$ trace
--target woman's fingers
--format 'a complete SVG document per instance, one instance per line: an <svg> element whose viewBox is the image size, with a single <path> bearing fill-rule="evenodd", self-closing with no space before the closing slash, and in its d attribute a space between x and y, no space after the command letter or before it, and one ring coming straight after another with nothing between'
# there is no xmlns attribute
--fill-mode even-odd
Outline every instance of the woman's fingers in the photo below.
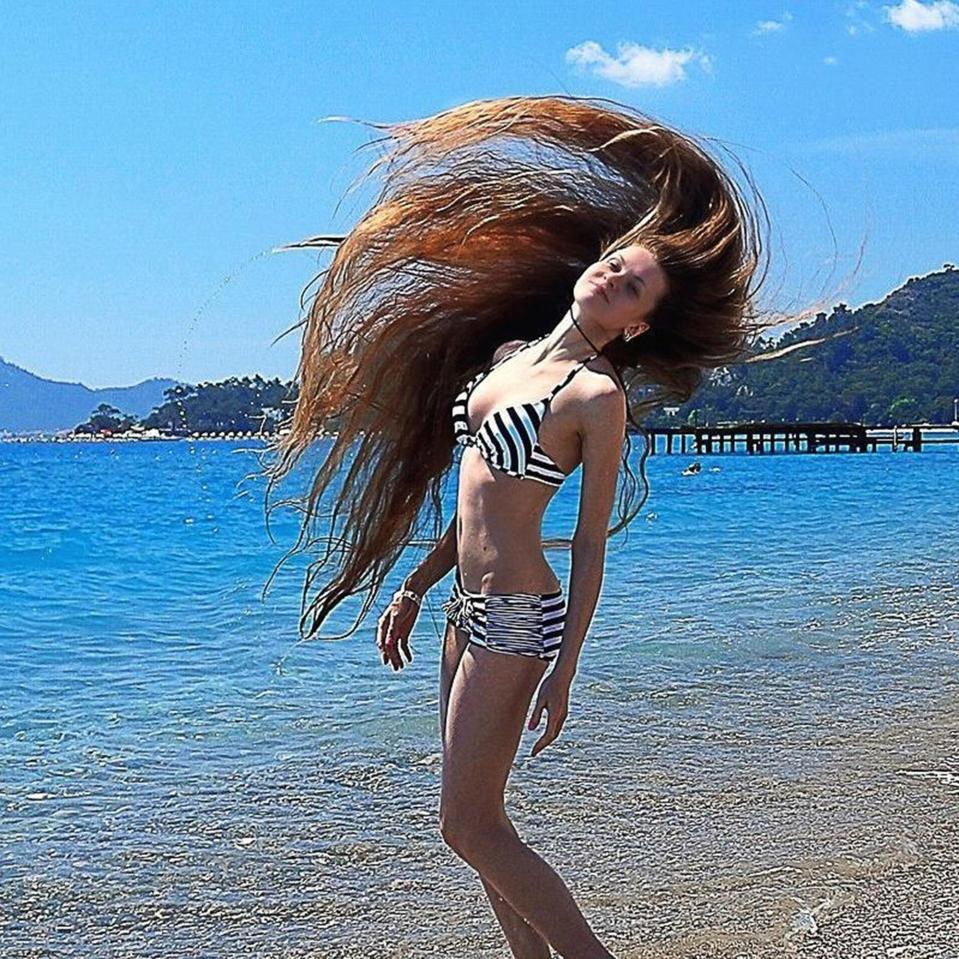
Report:
<svg viewBox="0 0 959 959"><path fill-rule="evenodd" d="M405 610L402 615L398 614L395 604L391 604L380 617L377 632L377 646L381 652L383 664L389 663L396 670L404 667L403 654L405 654L407 662L412 662L413 657L410 647L410 635L415 618L415 611Z"/></svg>
<svg viewBox="0 0 959 959"><path fill-rule="evenodd" d="M399 654L405 654L407 662L411 663L413 659L410 643L410 637L418 615L418 608L410 599L404 599L401 603L399 612L394 617L393 625L394 641L398 648L397 654L401 669L403 664Z"/></svg>
<svg viewBox="0 0 959 959"><path fill-rule="evenodd" d="M539 695L536 701L528 726L531 731L539 725L543 709L545 705L545 701L541 694Z"/></svg>
<svg viewBox="0 0 959 959"><path fill-rule="evenodd" d="M376 643L381 655L383 665L386 665L388 658L385 644L390 614L388 609L380 617L378 623Z"/></svg>
<svg viewBox="0 0 959 959"><path fill-rule="evenodd" d="M541 737L536 742L532 748L530 756L534 756L557 738L563 726L566 716L566 712L561 710L558 705L551 711L549 701L545 701L545 706L549 715L546 729Z"/></svg>
<svg viewBox="0 0 959 959"><path fill-rule="evenodd" d="M397 644L397 635L396 618L395 613L391 613L386 638L386 647L389 657L390 663L396 671L403 667L402 659Z"/></svg>
<svg viewBox="0 0 959 959"><path fill-rule="evenodd" d="M394 632L394 617L392 609L387 609L380 618L377 641L377 645L381 652L383 665L390 664L395 669L401 668L401 664L399 654L396 648Z"/></svg>

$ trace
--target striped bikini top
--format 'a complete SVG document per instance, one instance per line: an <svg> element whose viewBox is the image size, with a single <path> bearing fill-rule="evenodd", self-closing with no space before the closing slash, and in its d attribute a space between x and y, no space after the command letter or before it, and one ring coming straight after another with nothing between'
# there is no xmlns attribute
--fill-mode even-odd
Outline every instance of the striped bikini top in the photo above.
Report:
<svg viewBox="0 0 959 959"><path fill-rule="evenodd" d="M521 350L545 338L545 334L512 351L470 380L454 400L452 414L455 441L464 446L475 446L486 461L493 467L509 475L522 479L531 479L555 487L560 486L568 474L564 473L540 445L538 439L539 430L554 397L569 382L578 371L598 354L593 354L576 366L543 399L492 409L474 435L470 430L468 407L469 397L479 382L501 363Z"/></svg>

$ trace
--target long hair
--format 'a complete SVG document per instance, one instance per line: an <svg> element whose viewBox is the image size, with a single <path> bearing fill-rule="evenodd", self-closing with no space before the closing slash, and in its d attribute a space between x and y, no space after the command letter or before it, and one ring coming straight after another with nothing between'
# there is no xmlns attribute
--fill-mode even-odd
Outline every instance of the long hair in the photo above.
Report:
<svg viewBox="0 0 959 959"><path fill-rule="evenodd" d="M629 428L625 440L618 521L606 535L625 529L646 500L648 439L638 419L665 402L681 403L691 397L710 369L739 360L755 335L770 326L752 305L765 272L763 227L769 227L764 204L743 166L731 155L740 182L697 140L616 101L565 96L518 96L470 102L417 121L367 125L386 131L384 154L365 172L368 178L382 167L383 186L375 202L345 238L311 237L290 247L334 248L331 262L310 284L303 327L293 415L270 446L267 496L333 422L337 429L304 497L275 505L294 505L303 513L298 539L284 559L326 543L306 571L299 627L302 638L310 638L342 601L365 590L365 602L347 637L359 627L387 574L416 534L438 537L442 524L441 489L455 457L450 405L466 379L489 365L496 348L508 340L528 340L552 330L571 304L573 284L587 267L617 247L640 242L654 254L669 280L669 292L649 318L651 328L628 343L618 338L603 348L626 391L629 425L643 437L641 497L629 463Z"/></svg>

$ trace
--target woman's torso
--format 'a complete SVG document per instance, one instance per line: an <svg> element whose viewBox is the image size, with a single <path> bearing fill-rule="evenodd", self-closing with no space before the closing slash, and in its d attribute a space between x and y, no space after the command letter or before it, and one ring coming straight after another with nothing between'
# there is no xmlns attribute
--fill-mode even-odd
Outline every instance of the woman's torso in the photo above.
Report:
<svg viewBox="0 0 959 959"><path fill-rule="evenodd" d="M454 430L462 446L457 495L457 562L465 589L477 592L547 592L559 588L558 579L547 562L541 544L542 519L548 505L565 478L581 463L580 408L585 370L590 362L607 362L593 357L580 363L534 363L536 339L501 358L468 383L453 406Z"/></svg>

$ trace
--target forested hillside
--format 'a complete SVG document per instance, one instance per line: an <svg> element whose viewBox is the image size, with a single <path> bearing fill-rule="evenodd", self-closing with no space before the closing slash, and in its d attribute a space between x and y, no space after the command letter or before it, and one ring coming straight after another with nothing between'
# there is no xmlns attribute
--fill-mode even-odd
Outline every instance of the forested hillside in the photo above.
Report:
<svg viewBox="0 0 959 959"><path fill-rule="evenodd" d="M948 263L943 270L909 281L882 300L851 311L842 304L789 332L776 342L776 348L839 334L837 338L766 362L744 363L717 371L692 400L682 405L674 418L660 413L647 422L657 424L753 420L788 421L859 420L872 427L923 422L949 423L953 417L953 399L959 396L959 270Z"/></svg>
<svg viewBox="0 0 959 959"><path fill-rule="evenodd" d="M745 362L716 371L691 400L671 415L661 410L646 419L646 425L712 424L735 421L860 421L869 426L905 425L921 422L948 423L953 419L953 399L959 396L959 270L948 264L942 270L909 281L880 301L850 311L844 303L787 333L776 342L762 341L757 352L786 348L823 337L827 340L764 362ZM78 384L50 383L0 360L0 430L54 429L79 425L82 417L91 417L83 426L93 433L105 428L117 433L139 419L143 427L184 435L193 432L272 432L281 426L297 396L294 385L256 375L193 386L156 380L123 390L90 390ZM335 417L327 428L336 429Z"/></svg>

